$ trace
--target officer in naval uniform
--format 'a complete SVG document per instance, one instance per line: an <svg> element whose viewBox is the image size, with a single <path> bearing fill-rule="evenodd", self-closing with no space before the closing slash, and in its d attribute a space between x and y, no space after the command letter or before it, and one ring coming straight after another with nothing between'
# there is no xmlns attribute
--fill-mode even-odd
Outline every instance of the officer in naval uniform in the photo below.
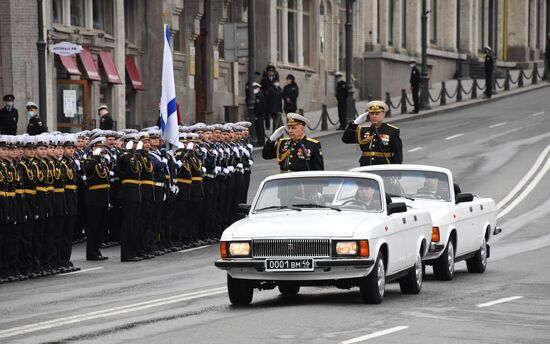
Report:
<svg viewBox="0 0 550 344"><path fill-rule="evenodd" d="M266 143L262 151L262 157L265 159L277 159L281 173L290 172L303 171L324 170L324 164L322 148L320 143L317 139L310 138L305 135L305 127L309 124L309 120L299 114L289 113L287 116L287 124L289 137L282 137L286 129L284 126L279 128L274 132Z"/></svg>
<svg viewBox="0 0 550 344"><path fill-rule="evenodd" d="M350 123L344 132L342 138L343 142L349 144L359 144L362 154L359 161L361 166L385 164L398 164L402 163L403 156L402 149L402 142L400 136L400 130L395 125L389 124L383 122L386 110L388 112L388 107L383 101L372 101L367 104L367 112L357 117L354 122ZM371 125L362 125L370 114Z"/></svg>

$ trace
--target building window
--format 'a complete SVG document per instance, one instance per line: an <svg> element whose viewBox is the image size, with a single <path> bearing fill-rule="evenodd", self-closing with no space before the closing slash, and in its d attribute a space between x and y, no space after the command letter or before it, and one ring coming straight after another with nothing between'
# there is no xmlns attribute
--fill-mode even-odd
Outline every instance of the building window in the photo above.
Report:
<svg viewBox="0 0 550 344"><path fill-rule="evenodd" d="M406 49L407 41L407 34L406 36L407 31L407 27L406 16L407 12L406 7L406 0L401 0L401 46Z"/></svg>
<svg viewBox="0 0 550 344"><path fill-rule="evenodd" d="M74 26L83 27L85 26L85 5L84 0L71 0L70 5L70 25Z"/></svg>
<svg viewBox="0 0 550 344"><path fill-rule="evenodd" d="M177 30L174 35L173 44L174 50L178 52L183 53L185 50L185 19L184 21L185 16L183 11L179 14L178 19L179 25ZM223 49L220 50L223 51Z"/></svg>
<svg viewBox="0 0 550 344"><path fill-rule="evenodd" d="M388 45L393 45L394 37L393 33L394 33L393 27L394 21L394 0L389 0L388 3L388 19L387 23L388 41Z"/></svg>
<svg viewBox="0 0 550 344"><path fill-rule="evenodd" d="M124 0L124 5L125 33L125 37L126 41L133 43L135 42L135 16L136 16L134 4L135 0Z"/></svg>
<svg viewBox="0 0 550 344"><path fill-rule="evenodd" d="M338 70L345 70L345 34L346 12L345 1L341 0L339 7L339 14L338 37L339 61Z"/></svg>
<svg viewBox="0 0 550 344"><path fill-rule="evenodd" d="M438 43L437 42L437 0L430 0L430 11L429 15L430 23L430 42L434 44Z"/></svg>
<svg viewBox="0 0 550 344"><path fill-rule="evenodd" d="M63 0L53 0L52 5L52 21L55 23L62 23L63 13Z"/></svg>
<svg viewBox="0 0 550 344"><path fill-rule="evenodd" d="M112 13L113 9L112 0L93 0L93 28L98 30L102 30L108 33L112 33Z"/></svg>
<svg viewBox="0 0 550 344"><path fill-rule="evenodd" d="M536 19L537 23L536 28L536 48L540 48L541 44L541 0L537 0L536 7Z"/></svg>
<svg viewBox="0 0 550 344"><path fill-rule="evenodd" d="M528 0L528 23L527 27L528 37L528 42L527 46L530 47L532 43L532 22L533 24L532 15L532 1L530 0Z"/></svg>
<svg viewBox="0 0 550 344"><path fill-rule="evenodd" d="M280 61L287 61L292 64L298 64L311 65L311 47L312 41L311 37L313 30L314 24L311 18L312 8L312 4L311 0L287 0L286 2L277 0L277 59ZM286 21L286 28L283 29ZM301 20L302 25L298 25ZM302 6L297 6L301 3ZM301 45L298 44L302 41Z"/></svg>
<svg viewBox="0 0 550 344"><path fill-rule="evenodd" d="M479 7L479 19L478 17L479 28L480 40L479 38L480 46L480 50L483 50L485 46L485 0L480 0Z"/></svg>
<svg viewBox="0 0 550 344"><path fill-rule="evenodd" d="M380 44L381 38L381 32L380 34L381 29L380 22L381 22L380 9L381 8L380 4L380 0L377 0L377 18L376 27L377 25L376 41L379 45Z"/></svg>

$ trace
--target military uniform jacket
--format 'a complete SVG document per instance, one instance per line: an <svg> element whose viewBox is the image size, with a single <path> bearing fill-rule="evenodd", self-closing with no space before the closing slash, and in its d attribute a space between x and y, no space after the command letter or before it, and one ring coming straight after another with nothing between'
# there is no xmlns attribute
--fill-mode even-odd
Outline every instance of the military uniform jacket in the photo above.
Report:
<svg viewBox="0 0 550 344"><path fill-rule="evenodd" d="M194 152L189 155L189 159L191 168L192 184L191 182L190 193L191 200L202 200L204 196L203 184L202 169L202 161L200 156L198 152Z"/></svg>
<svg viewBox="0 0 550 344"><path fill-rule="evenodd" d="M2 179L1 184L0 196L2 200L2 205L3 219L2 223L17 223L17 215L16 192L16 182L12 167L10 161L4 160L0 162L0 178Z"/></svg>
<svg viewBox="0 0 550 344"><path fill-rule="evenodd" d="M339 80L336 87L336 97L338 101L345 101L348 95L347 85L345 81L343 80Z"/></svg>
<svg viewBox="0 0 550 344"><path fill-rule="evenodd" d="M49 167L52 172L53 180L52 178L53 193L51 194L53 202L53 210L54 216L66 216L65 184L65 172L61 165L61 161L55 159L51 159L48 161Z"/></svg>
<svg viewBox="0 0 550 344"><path fill-rule="evenodd" d="M189 152L185 149L180 149L175 153L174 157L177 161L181 162L181 167L179 167L176 176L176 180L179 191L177 196L180 201L190 201L190 188L192 181L191 164L189 160Z"/></svg>
<svg viewBox="0 0 550 344"><path fill-rule="evenodd" d="M27 133L30 135L38 135L42 133L47 132L47 128L46 127L42 121L39 116L33 116L33 117L29 119L29 122L27 128Z"/></svg>
<svg viewBox="0 0 550 344"><path fill-rule="evenodd" d="M124 201L140 202L141 196L141 189L140 185L141 173L141 165L139 161L140 156L132 152L125 151L119 154L117 158L117 166L118 174L121 180L120 188L117 194L118 199Z"/></svg>
<svg viewBox="0 0 550 344"><path fill-rule="evenodd" d="M390 124L382 123L380 127L376 128L372 125L368 127L350 123L346 129L342 137L342 142L350 144L359 144L362 154L359 161L362 166L369 165L388 164L386 163L398 164L402 163L402 142L400 136L400 129Z"/></svg>
<svg viewBox="0 0 550 344"><path fill-rule="evenodd" d="M103 207L108 208L110 201L109 188L110 190L109 177L109 170L105 160L99 156L92 156L84 161L83 166L86 179L87 187L85 202L86 206Z"/></svg>
<svg viewBox="0 0 550 344"><path fill-rule="evenodd" d="M101 116L100 121L100 129L103 130L113 130L114 123L113 120L112 116L110 114L106 114L106 115Z"/></svg>
<svg viewBox="0 0 550 344"><path fill-rule="evenodd" d="M3 107L5 108L0 109L0 132L7 134L14 135L16 134L18 118L18 110L12 107L9 111L7 107Z"/></svg>
<svg viewBox="0 0 550 344"><path fill-rule="evenodd" d="M416 88L418 88L420 85L420 73L417 67L416 66L411 69L410 80L411 87Z"/></svg>
<svg viewBox="0 0 550 344"><path fill-rule="evenodd" d="M39 219L44 220L50 216L49 198L48 191L48 168L46 163L43 159L37 158L32 159L32 171L34 175L34 179L36 184L36 210Z"/></svg>
<svg viewBox="0 0 550 344"><path fill-rule="evenodd" d="M28 219L34 219L38 214L36 206L36 189L35 176L37 172L33 171L34 167L31 160L24 157L17 164L19 175L21 178L21 185L23 189L24 196L23 209L24 215Z"/></svg>
<svg viewBox="0 0 550 344"><path fill-rule="evenodd" d="M72 216L78 216L78 196L77 192L78 190L77 165L74 159L70 157L64 156L60 162L62 173L65 178L65 191L66 211L67 215Z"/></svg>
<svg viewBox="0 0 550 344"><path fill-rule="evenodd" d="M155 202L154 183L154 168L153 163L147 152L142 151L139 157L139 161L141 165L141 202Z"/></svg>
<svg viewBox="0 0 550 344"><path fill-rule="evenodd" d="M268 140L263 148L262 155L263 159L272 159L276 158L279 164L281 172L312 171L317 170L324 170L324 163L321 145L318 140L304 136L301 140L293 141L287 137L279 139L275 142Z"/></svg>

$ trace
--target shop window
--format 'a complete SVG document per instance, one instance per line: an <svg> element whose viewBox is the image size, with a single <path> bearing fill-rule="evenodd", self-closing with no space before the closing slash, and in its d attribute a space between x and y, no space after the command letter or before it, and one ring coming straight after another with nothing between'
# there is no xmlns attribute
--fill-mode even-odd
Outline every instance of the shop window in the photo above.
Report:
<svg viewBox="0 0 550 344"><path fill-rule="evenodd" d="M70 3L70 25L80 27L84 27L85 25L85 1L83 0L71 0Z"/></svg>

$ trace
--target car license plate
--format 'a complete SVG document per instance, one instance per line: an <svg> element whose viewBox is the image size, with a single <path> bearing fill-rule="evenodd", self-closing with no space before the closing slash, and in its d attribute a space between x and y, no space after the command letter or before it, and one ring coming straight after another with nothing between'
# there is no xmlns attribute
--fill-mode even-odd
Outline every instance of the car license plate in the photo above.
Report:
<svg viewBox="0 0 550 344"><path fill-rule="evenodd" d="M278 272L301 271L314 271L314 264L313 259L266 259L265 270L269 272Z"/></svg>

